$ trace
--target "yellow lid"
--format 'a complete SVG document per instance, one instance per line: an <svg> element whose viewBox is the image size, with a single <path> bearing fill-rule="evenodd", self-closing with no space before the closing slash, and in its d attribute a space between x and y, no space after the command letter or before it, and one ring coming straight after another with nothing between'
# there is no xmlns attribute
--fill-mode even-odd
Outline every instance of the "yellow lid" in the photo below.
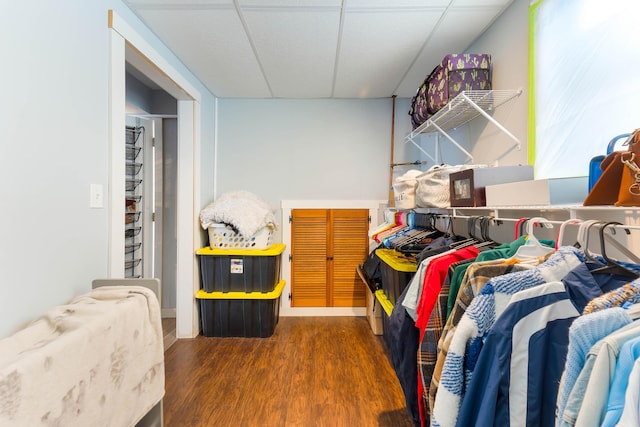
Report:
<svg viewBox="0 0 640 427"><path fill-rule="evenodd" d="M242 292L207 292L201 289L194 295L199 299L277 299L281 294L285 285L285 280L280 280L275 287L273 291L265 293L259 292L252 292L248 293Z"/></svg>
<svg viewBox="0 0 640 427"><path fill-rule="evenodd" d="M258 256L272 256L279 255L283 252L286 247L285 244L280 243L272 245L268 248L264 249L222 249L207 247L202 248L196 251L196 255L235 255Z"/></svg>
<svg viewBox="0 0 640 427"><path fill-rule="evenodd" d="M414 257L407 256L397 251L390 249L377 249L376 254L380 259L395 270L403 272L414 273L417 269L417 264Z"/></svg>
<svg viewBox="0 0 640 427"><path fill-rule="evenodd" d="M392 313L393 309L393 304L388 299L386 295L382 289L378 289L375 293L376 298L379 302L381 306L384 310L388 317L390 317Z"/></svg>

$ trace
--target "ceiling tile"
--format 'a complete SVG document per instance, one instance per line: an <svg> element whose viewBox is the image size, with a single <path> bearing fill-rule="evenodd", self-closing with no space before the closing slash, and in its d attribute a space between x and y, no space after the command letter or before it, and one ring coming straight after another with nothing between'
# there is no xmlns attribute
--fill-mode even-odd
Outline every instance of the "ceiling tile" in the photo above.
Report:
<svg viewBox="0 0 640 427"><path fill-rule="evenodd" d="M294 10L288 9L267 11L244 11L244 16L250 36L258 53L258 57L273 93L274 97L299 98L331 97L333 75L340 20L340 10L307 12L303 9Z"/></svg>
<svg viewBox="0 0 640 427"><path fill-rule="evenodd" d="M502 7L506 6L514 0L455 0L452 6L455 8L462 7L471 7L475 8L484 7Z"/></svg>
<svg viewBox="0 0 640 427"><path fill-rule="evenodd" d="M395 0L391 1L387 0L345 0L347 10L355 8L369 8L392 9L415 8L446 8L451 2L451 0Z"/></svg>
<svg viewBox="0 0 640 427"><path fill-rule="evenodd" d="M343 5L341 0L238 0L238 4L243 8L248 7L305 7L332 7L339 8Z"/></svg>
<svg viewBox="0 0 640 427"><path fill-rule="evenodd" d="M202 7L208 5L224 5L233 6L233 0L126 0L126 3L130 5L134 8L141 6L153 6L159 8L178 8L187 9L195 7Z"/></svg>
<svg viewBox="0 0 640 427"><path fill-rule="evenodd" d="M170 10L160 10L152 9L138 11L142 18L166 44L215 95L221 97L270 97L269 91L252 49L248 41L241 22L234 9Z"/></svg>
<svg viewBox="0 0 640 427"><path fill-rule="evenodd" d="M390 13L362 12L349 12L345 14L338 64L334 96L351 98L370 97L387 97L392 95L401 78L416 56L442 13L436 11L396 12Z"/></svg>

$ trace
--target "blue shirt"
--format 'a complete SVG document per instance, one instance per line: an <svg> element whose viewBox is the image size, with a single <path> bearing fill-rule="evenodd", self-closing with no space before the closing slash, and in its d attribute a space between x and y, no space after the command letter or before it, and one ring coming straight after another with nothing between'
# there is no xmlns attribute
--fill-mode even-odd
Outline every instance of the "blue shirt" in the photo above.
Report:
<svg viewBox="0 0 640 427"><path fill-rule="evenodd" d="M636 360L640 355L640 336L628 341L621 347L609 392L609 399L607 405L607 411L602 426L614 426L619 420L623 410L625 401L625 396L630 374Z"/></svg>

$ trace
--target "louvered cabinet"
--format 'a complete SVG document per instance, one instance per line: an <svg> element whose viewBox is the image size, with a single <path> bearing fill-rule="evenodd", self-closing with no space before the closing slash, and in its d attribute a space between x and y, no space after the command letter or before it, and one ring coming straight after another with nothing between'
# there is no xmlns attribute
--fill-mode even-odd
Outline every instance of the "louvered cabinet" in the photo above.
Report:
<svg viewBox="0 0 640 427"><path fill-rule="evenodd" d="M291 307L365 307L365 290L356 272L356 267L364 261L368 252L368 239L369 213L367 209L293 209L291 216L292 241L291 246Z"/></svg>

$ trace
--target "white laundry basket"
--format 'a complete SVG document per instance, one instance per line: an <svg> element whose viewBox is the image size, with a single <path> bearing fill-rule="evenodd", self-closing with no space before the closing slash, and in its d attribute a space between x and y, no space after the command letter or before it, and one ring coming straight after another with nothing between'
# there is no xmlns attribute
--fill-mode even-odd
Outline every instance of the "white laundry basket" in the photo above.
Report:
<svg viewBox="0 0 640 427"><path fill-rule="evenodd" d="M213 224L208 227L209 242L211 249L265 249L271 246L273 242L273 230L267 226L263 228L250 237L246 237L234 231L232 227L225 224Z"/></svg>

